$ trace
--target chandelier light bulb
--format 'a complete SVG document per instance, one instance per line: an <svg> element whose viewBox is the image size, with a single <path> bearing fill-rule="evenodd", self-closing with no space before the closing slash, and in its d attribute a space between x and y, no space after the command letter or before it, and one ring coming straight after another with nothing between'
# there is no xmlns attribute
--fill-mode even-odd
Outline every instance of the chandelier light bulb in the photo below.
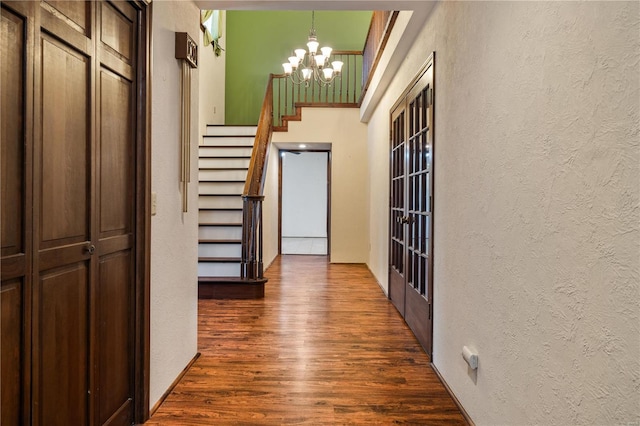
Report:
<svg viewBox="0 0 640 426"><path fill-rule="evenodd" d="M311 80L310 79L312 75L312 70L309 68L303 68L302 70L302 74L305 81Z"/></svg>
<svg viewBox="0 0 640 426"><path fill-rule="evenodd" d="M343 63L342 61L333 61L332 64L332 66L336 74L336 75L340 73L344 64Z"/></svg>
<svg viewBox="0 0 640 426"><path fill-rule="evenodd" d="M299 61L301 61L304 59L306 52L304 49L296 49L294 52Z"/></svg>
<svg viewBox="0 0 640 426"><path fill-rule="evenodd" d="M332 78L334 70L331 68L325 68L321 71L323 71L324 77L326 80L330 80Z"/></svg>
<svg viewBox="0 0 640 426"><path fill-rule="evenodd" d="M314 56L314 57L316 65L318 68L322 68L324 66L325 60L325 56L321 54L317 55Z"/></svg>
<svg viewBox="0 0 640 426"><path fill-rule="evenodd" d="M296 69L299 63L299 61L297 57L296 56L292 56L288 58L290 64L293 69Z"/></svg>
<svg viewBox="0 0 640 426"><path fill-rule="evenodd" d="M283 63L282 65L284 69L285 74L290 75L292 74L292 70L293 70L291 63Z"/></svg>
<svg viewBox="0 0 640 426"><path fill-rule="evenodd" d="M309 51L310 55L315 55L319 46L319 43L315 40L309 40L309 42L307 44Z"/></svg>
<svg viewBox="0 0 640 426"><path fill-rule="evenodd" d="M322 53L325 57L327 59L329 59L333 48L325 46L320 49Z"/></svg>

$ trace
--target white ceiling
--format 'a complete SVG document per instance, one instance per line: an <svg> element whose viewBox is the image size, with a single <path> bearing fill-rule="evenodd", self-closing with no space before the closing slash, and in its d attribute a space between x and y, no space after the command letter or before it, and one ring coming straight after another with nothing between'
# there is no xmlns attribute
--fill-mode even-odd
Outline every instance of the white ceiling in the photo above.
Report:
<svg viewBox="0 0 640 426"><path fill-rule="evenodd" d="M387 0L196 0L195 2L201 9L226 10L418 10L426 8L430 9L432 1L428 0L395 0L391 1Z"/></svg>

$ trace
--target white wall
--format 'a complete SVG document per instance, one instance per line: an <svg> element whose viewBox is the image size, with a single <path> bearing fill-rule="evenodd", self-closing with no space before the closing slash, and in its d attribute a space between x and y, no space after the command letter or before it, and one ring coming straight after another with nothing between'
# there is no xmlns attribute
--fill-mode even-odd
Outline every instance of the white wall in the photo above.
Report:
<svg viewBox="0 0 640 426"><path fill-rule="evenodd" d="M197 350L197 174L198 106L199 74L197 70L192 71L192 130L191 183L189 189L189 212L183 215L179 182L180 172L180 91L181 63L174 58L174 31L187 32L192 38L197 39L199 30L199 11L193 2L153 1L152 6L153 46L152 109L152 191L157 193L157 215L151 218L151 307L150 406L154 405L195 355Z"/></svg>
<svg viewBox="0 0 640 426"><path fill-rule="evenodd" d="M282 237L317 237L322 238L327 237L327 180L328 154L321 152L301 152L296 154L283 152L282 160Z"/></svg>
<svg viewBox="0 0 640 426"><path fill-rule="evenodd" d="M263 215L263 262L265 270L271 264L278 254L278 216L279 176L279 167L278 148L272 144L270 147L267 162L267 170L264 188Z"/></svg>
<svg viewBox="0 0 640 426"><path fill-rule="evenodd" d="M389 109L431 51L435 51L435 253L434 362L476 424L637 424L640 420L640 283L639 133L640 17L639 2L439 2L369 123L371 270L387 288L387 204ZM476 349L480 357L477 375L470 373L460 354L463 344Z"/></svg>
<svg viewBox="0 0 640 426"><path fill-rule="evenodd" d="M359 110L355 108L302 108L302 122L289 122L289 132L274 132L273 143L331 143L332 156L331 175L331 263L363 263L367 261L369 249L368 226L369 210L367 188L368 169L366 152L367 134L367 126L359 122ZM271 162L270 167L278 167Z"/></svg>
<svg viewBox="0 0 640 426"><path fill-rule="evenodd" d="M199 91L199 118L200 128L199 135L204 134L207 124L219 125L224 124L225 114L225 69L226 53L223 51L219 57L215 56L212 45L204 47L203 42L203 32L198 30L199 36L199 60L198 69L200 90ZM223 22L223 35L220 41L223 47L226 43L226 26L225 24L226 14L222 12ZM202 142L202 137L198 139Z"/></svg>

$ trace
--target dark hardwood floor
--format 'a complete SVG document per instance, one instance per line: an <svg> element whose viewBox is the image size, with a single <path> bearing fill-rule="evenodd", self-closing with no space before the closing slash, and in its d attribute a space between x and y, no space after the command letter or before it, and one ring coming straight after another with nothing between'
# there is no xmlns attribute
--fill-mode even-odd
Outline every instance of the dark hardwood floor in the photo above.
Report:
<svg viewBox="0 0 640 426"><path fill-rule="evenodd" d="M281 256L265 273L269 279L264 300L199 300L199 358L146 425L291 424L466 424L463 417L429 365L429 359L396 310L388 300L364 265L329 265L325 256Z"/></svg>

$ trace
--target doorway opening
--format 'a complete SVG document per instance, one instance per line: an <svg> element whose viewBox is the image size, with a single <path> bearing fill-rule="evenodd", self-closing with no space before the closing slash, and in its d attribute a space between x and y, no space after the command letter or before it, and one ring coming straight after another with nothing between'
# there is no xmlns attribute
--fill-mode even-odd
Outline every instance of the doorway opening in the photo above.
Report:
<svg viewBox="0 0 640 426"><path fill-rule="evenodd" d="M279 250L280 254L309 255L330 255L330 151L326 149L314 149L303 145L293 149L281 148L279 152Z"/></svg>

